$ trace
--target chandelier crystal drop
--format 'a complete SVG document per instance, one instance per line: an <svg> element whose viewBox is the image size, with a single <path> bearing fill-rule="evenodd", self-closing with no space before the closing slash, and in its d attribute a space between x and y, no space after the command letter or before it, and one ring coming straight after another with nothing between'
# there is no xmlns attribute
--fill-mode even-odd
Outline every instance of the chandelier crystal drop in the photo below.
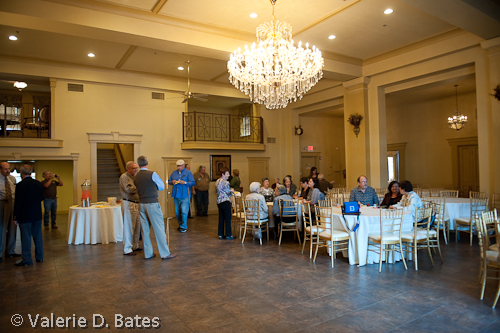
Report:
<svg viewBox="0 0 500 333"><path fill-rule="evenodd" d="M450 128L458 131L464 127L468 120L466 115L460 114L459 115L458 106L458 94L457 89L458 85L455 85L456 91L456 113L452 117L448 117L448 123Z"/></svg>
<svg viewBox="0 0 500 333"><path fill-rule="evenodd" d="M230 82L238 89L245 93L254 103L263 104L269 109L285 108L290 102L299 100L322 78L324 62L320 51L314 46L310 49L308 43L303 47L300 41L296 47L292 38L292 28L290 24L277 21L274 12L274 7L276 0L270 0L273 6L273 21L261 24L256 30L257 42L242 52L240 48L232 53L227 64Z"/></svg>

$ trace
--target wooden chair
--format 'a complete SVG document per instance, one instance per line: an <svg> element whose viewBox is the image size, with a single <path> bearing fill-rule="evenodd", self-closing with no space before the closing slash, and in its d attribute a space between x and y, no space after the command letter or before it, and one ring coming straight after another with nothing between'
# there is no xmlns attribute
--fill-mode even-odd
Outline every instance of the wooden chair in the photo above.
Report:
<svg viewBox="0 0 500 333"><path fill-rule="evenodd" d="M497 211L500 211L500 193L493 193L492 208L493 209L497 209Z"/></svg>
<svg viewBox="0 0 500 333"><path fill-rule="evenodd" d="M330 197L329 198L332 207L338 207L342 206L344 202L344 197L342 196L337 196L339 195Z"/></svg>
<svg viewBox="0 0 500 333"><path fill-rule="evenodd" d="M319 247L325 247L331 256L331 267L334 268L334 261L336 258L336 253L339 252L348 250L349 238L349 233L344 230L338 230L333 228L332 218L333 214L333 207L324 207L314 206L317 227L323 230L317 234L316 248L313 261L315 263Z"/></svg>
<svg viewBox="0 0 500 333"><path fill-rule="evenodd" d="M418 187L417 188L415 187L414 186L413 190L416 194L417 193L418 196L422 198L422 188Z"/></svg>
<svg viewBox="0 0 500 333"><path fill-rule="evenodd" d="M460 232L459 227L468 228L463 230L461 230L470 233L470 246L472 246L473 230L476 225L475 218L476 214L480 214L488 209L488 199L475 198L471 197L470 200L470 217L461 217L455 219L455 240L457 243L458 237L458 233Z"/></svg>
<svg viewBox="0 0 500 333"><path fill-rule="evenodd" d="M443 231L443 235L445 242L445 244L448 244L448 240L450 239L449 232L450 234L450 222L449 218L446 218L446 209L445 211L446 203L446 197L443 197L439 198L433 199L434 204L439 204L439 210L435 210L432 212L439 215L436 215L436 220L439 216L440 221L439 225L439 229Z"/></svg>
<svg viewBox="0 0 500 333"><path fill-rule="evenodd" d="M246 234L249 228L251 233L254 227L261 228L262 232L264 232L263 227L267 228L264 230L267 234L267 241L269 241L269 231L268 218L260 219L260 200L246 200L242 199L243 204L244 216L245 221L244 228L244 233L242 239L242 243L244 242ZM260 238L260 245L262 245L262 238Z"/></svg>
<svg viewBox="0 0 500 333"><path fill-rule="evenodd" d="M483 221L485 237L487 241L485 245L490 250L498 250L498 244L500 240L500 222L498 221L497 210L495 209L490 211L484 212L481 213L481 217ZM492 245L491 244L491 238L496 242Z"/></svg>
<svg viewBox="0 0 500 333"><path fill-rule="evenodd" d="M312 218L311 210L310 208L310 204L306 203L301 203L302 217L304 233L304 237L302 245L302 254L304 251L307 240L310 242L310 259L312 259L312 251L313 245L315 245L317 241L318 233L323 231L323 229L319 228L316 223L316 220Z"/></svg>
<svg viewBox="0 0 500 333"><path fill-rule="evenodd" d="M458 198L459 192L459 190L441 190L440 193L440 197L451 198L453 197Z"/></svg>
<svg viewBox="0 0 500 333"><path fill-rule="evenodd" d="M299 244L301 245L301 241L298 226L298 211L297 206L293 200L285 200L281 199L277 202L279 203L279 207L281 223L280 231L279 244L280 246L282 239L282 235L284 231L289 231L296 232L297 236L299 240Z"/></svg>
<svg viewBox="0 0 500 333"><path fill-rule="evenodd" d="M403 254L403 249L401 236L402 232L403 209L380 209L380 233L373 233L368 235L368 251L372 251L377 253L380 255L379 266L379 272L381 272L383 258L385 253L385 260L388 262L389 253L392 252L394 257L394 252L400 252L405 268L407 269L405 258Z"/></svg>
<svg viewBox="0 0 500 333"><path fill-rule="evenodd" d="M447 239L450 237L445 234L447 230L449 234L449 220L446 220L445 213L444 204L445 206L444 199L443 202L434 202L432 209L432 213L435 218L433 229L436 230L436 237L430 237L429 242L430 247L435 251L437 247L440 257L442 263L443 261L442 254L440 248L440 236L439 234L442 229L444 237L446 245L447 243ZM446 224L446 226L443 225Z"/></svg>
<svg viewBox="0 0 500 333"><path fill-rule="evenodd" d="M485 219L476 214L475 218L478 235L479 244L481 253L480 260L481 265L479 275L479 280L481 284L481 294L480 299L483 300L486 283L488 279L499 281L500 267L500 256L498 250L489 250L486 244L488 241L486 235L485 222L484 224ZM494 309L499 299L500 293L500 282L496 294L492 307ZM493 271L496 275L488 277L488 271L492 272Z"/></svg>
<svg viewBox="0 0 500 333"><path fill-rule="evenodd" d="M486 198L486 192L481 192L469 191L469 198L478 198L482 199Z"/></svg>
<svg viewBox="0 0 500 333"><path fill-rule="evenodd" d="M35 130L37 133L37 137L40 138L43 130L49 133L50 123L50 106L44 106L37 114L37 116L33 117L25 117L22 126L22 136L24 137L24 129L31 130ZM50 134L47 136L50 137Z"/></svg>
<svg viewBox="0 0 500 333"><path fill-rule="evenodd" d="M439 197L440 195L440 193L442 189L440 188L429 188L429 196L432 197Z"/></svg>
<svg viewBox="0 0 500 333"><path fill-rule="evenodd" d="M434 264L431 251L431 239L434 240L438 239L438 230L430 228L432 213L432 207L428 208L417 208L415 211L415 215L414 228L413 232L403 233L401 237L402 241L406 248L406 253L410 247L413 258L415 264L415 270L418 270L418 249L427 249L427 250L433 266Z"/></svg>
<svg viewBox="0 0 500 333"><path fill-rule="evenodd" d="M318 200L318 206L321 207L331 207L331 201L327 198L323 199L325 200Z"/></svg>
<svg viewBox="0 0 500 333"><path fill-rule="evenodd" d="M380 206L385 196L385 194L377 194L378 200L378 205Z"/></svg>
<svg viewBox="0 0 500 333"><path fill-rule="evenodd" d="M244 223L245 218L244 217L244 213L242 207L242 197L240 196L237 197L233 195L233 196L229 197L231 198L232 216L232 226L233 234L235 234L234 231L238 230L239 236L240 240L241 238L241 234L243 229L245 228Z"/></svg>

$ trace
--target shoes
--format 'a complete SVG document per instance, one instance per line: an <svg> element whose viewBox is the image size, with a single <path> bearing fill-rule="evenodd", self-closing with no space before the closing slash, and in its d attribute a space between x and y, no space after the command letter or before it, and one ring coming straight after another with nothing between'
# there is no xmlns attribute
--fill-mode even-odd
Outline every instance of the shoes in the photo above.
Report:
<svg viewBox="0 0 500 333"><path fill-rule="evenodd" d="M219 236L219 239L224 239L226 237L222 236Z"/></svg>
<svg viewBox="0 0 500 333"><path fill-rule="evenodd" d="M138 252L139 251L143 251L143 249L142 248L138 248L132 251Z"/></svg>
<svg viewBox="0 0 500 333"><path fill-rule="evenodd" d="M129 253L125 253L122 255L129 256L134 256L137 254L135 252L131 252Z"/></svg>
<svg viewBox="0 0 500 333"><path fill-rule="evenodd" d="M10 258L15 257L21 257L21 254L13 253L15 254L6 255L6 257Z"/></svg>
<svg viewBox="0 0 500 333"><path fill-rule="evenodd" d="M187 229L179 228L179 230L178 228L179 232L183 233L187 232Z"/></svg>
<svg viewBox="0 0 500 333"><path fill-rule="evenodd" d="M171 254L167 256L162 258L164 260L172 259L176 257L176 254Z"/></svg>
<svg viewBox="0 0 500 333"><path fill-rule="evenodd" d="M26 261L22 260L17 262L16 261L15 266L19 266L17 267L23 266L32 265L32 263L24 262Z"/></svg>
<svg viewBox="0 0 500 333"><path fill-rule="evenodd" d="M36 259L36 262L43 262L43 259L38 260L40 259Z"/></svg>
<svg viewBox="0 0 500 333"><path fill-rule="evenodd" d="M45 226L45 230L49 230L49 226Z"/></svg>
<svg viewBox="0 0 500 333"><path fill-rule="evenodd" d="M156 257L156 254L152 253L154 254L150 257L148 258L144 258L147 260L151 259L152 258Z"/></svg>
<svg viewBox="0 0 500 333"><path fill-rule="evenodd" d="M0 256L0 262L3 262L3 260Z"/></svg>
<svg viewBox="0 0 500 333"><path fill-rule="evenodd" d="M52 229L58 229L58 226L55 224L53 224L52 227Z"/></svg>
<svg viewBox="0 0 500 333"><path fill-rule="evenodd" d="M226 237L227 240L233 240L237 239L233 236L229 236L231 237Z"/></svg>

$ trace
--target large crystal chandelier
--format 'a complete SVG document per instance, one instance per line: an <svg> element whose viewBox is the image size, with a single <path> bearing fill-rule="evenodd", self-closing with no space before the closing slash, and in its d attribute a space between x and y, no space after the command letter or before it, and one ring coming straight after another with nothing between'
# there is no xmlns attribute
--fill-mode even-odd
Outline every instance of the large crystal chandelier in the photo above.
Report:
<svg viewBox="0 0 500 333"><path fill-rule="evenodd" d="M448 117L448 123L450 128L458 131L464 127L468 120L467 121L467 116L462 115L464 114L459 114L458 107L458 93L457 89L458 85L454 85L456 89L456 114L451 117Z"/></svg>
<svg viewBox="0 0 500 333"><path fill-rule="evenodd" d="M323 74L322 69L324 62L320 51L314 45L311 50L308 43L304 49L300 41L296 48L292 39L292 28L290 24L277 21L274 12L274 6L277 0L270 0L273 7L273 21L262 24L256 29L258 47L254 42L250 49L246 46L242 53L240 48L232 53L228 63L229 79L232 84L246 94L254 103L265 104L266 108L271 109L285 108L289 102L299 100L321 79Z"/></svg>

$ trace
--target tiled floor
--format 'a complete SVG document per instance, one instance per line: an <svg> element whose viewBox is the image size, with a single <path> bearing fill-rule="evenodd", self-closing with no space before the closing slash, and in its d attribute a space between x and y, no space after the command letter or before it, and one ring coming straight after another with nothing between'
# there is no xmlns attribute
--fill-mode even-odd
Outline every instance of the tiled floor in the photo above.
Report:
<svg viewBox="0 0 500 333"><path fill-rule="evenodd" d="M45 261L28 267L14 267L15 259L7 259L0 263L0 332L31 332L45 328L32 329L28 316L78 317L86 317L92 332L93 316L99 314L105 318L110 331L144 331L144 329L115 330L115 315L161 318L161 332L355 332L359 331L382 332L500 332L500 309L490 309L497 286L489 282L484 301L479 301L479 290L476 286L479 250L477 245L470 247L467 239L442 247L445 262L431 266L425 252L421 254L418 273L414 270L412 260L406 272L402 263L383 265L383 271L379 274L377 264L362 267L350 266L345 259L338 259L334 269L330 268L328 256L322 250L316 263L310 261L307 254L301 254L299 246L289 234L280 247L274 239L262 246L248 238L246 242L217 240L217 216L190 219L188 233L178 234L174 220L171 235L171 250L179 256L173 260L163 261L159 259L143 260L143 254L133 257L122 256L122 243L105 245L66 245L66 216L60 215L58 230L43 231L45 255ZM13 314L20 314L24 320L23 327L15 327L10 323Z"/></svg>

